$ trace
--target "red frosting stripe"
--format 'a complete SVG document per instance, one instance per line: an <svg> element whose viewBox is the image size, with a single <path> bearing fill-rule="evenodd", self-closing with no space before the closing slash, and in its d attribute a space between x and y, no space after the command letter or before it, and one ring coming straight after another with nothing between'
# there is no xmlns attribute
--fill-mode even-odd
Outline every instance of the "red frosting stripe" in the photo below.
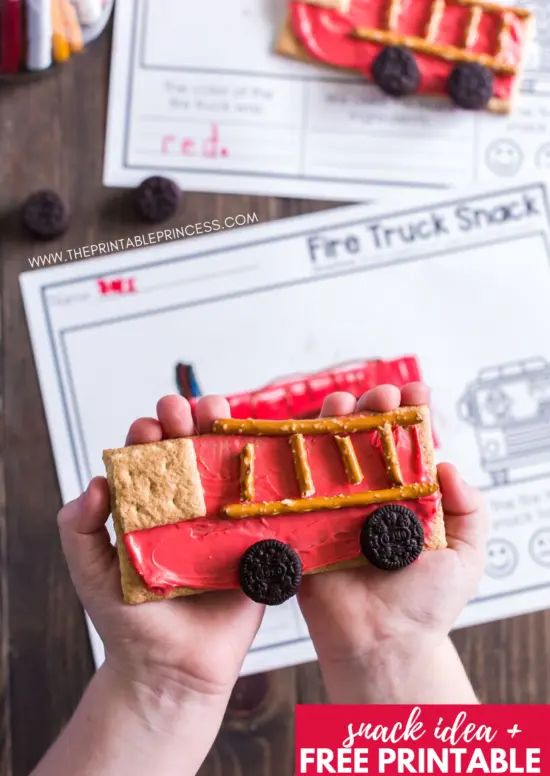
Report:
<svg viewBox="0 0 550 776"><path fill-rule="evenodd" d="M333 563L354 559L360 555L359 534L363 520L377 507L347 508L332 512L311 512L301 515L283 515L266 518L251 518L235 521L220 517L222 506L240 501L240 453L246 443L255 443L255 501L270 501L282 498L299 498L300 494L291 452L287 437L262 437L207 435L194 439L198 466L206 501L206 517L125 534L124 540L130 559L149 589L160 593L179 586L201 589L237 588L240 556L252 543L267 538L275 538L290 544L300 555L306 573ZM305 437L307 456L317 496L332 496L388 488L388 481L378 431L353 434L354 449L365 478L359 485L348 482L338 446L332 436ZM395 428L394 435L404 481L409 483L429 481L429 477L423 465L417 427ZM413 509L423 524L427 537L440 498L438 494L405 503Z"/></svg>

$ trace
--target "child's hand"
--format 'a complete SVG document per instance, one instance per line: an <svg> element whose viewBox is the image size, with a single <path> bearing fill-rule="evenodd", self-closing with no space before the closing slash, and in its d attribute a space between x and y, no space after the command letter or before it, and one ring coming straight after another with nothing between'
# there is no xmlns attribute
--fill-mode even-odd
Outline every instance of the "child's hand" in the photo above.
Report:
<svg viewBox="0 0 550 776"><path fill-rule="evenodd" d="M105 644L106 662L94 676L66 729L37 767L36 776L53 776L59 773L77 773L82 776L159 773L163 776L189 776L196 773L213 743L241 665L261 621L263 608L236 591L131 606L123 603L116 550L110 542L105 523L110 512L108 482L100 476L92 481L84 494L61 509L58 519L62 543L76 591ZM157 419L145 418L133 422L126 443L137 444L193 434L195 430L188 401L180 396L169 396L158 401ZM216 417L229 417L230 411L226 400L219 397L204 397L197 407L198 432L208 431Z"/></svg>
<svg viewBox="0 0 550 776"><path fill-rule="evenodd" d="M105 524L110 511L108 486L105 478L97 477L79 498L63 507L58 518L62 544L76 590L105 645L106 653L106 668L129 686L155 698L167 693L178 704L178 698L192 696L213 703L220 711L214 731L216 731L243 660L261 622L263 608L238 591L224 592L132 606L122 602L118 562L115 548L111 545ZM158 419L142 418L133 423L126 438L129 445L194 434L194 429L189 402L180 396L169 396L160 400L157 406ZM199 403L197 410L199 431L209 431L214 418L230 416L229 405L220 397L205 397ZM196 722L206 728L204 717Z"/></svg>
<svg viewBox="0 0 550 776"><path fill-rule="evenodd" d="M447 694L444 681L432 688L432 675L426 677L425 666L430 665L437 679L444 680L438 673L446 671L451 682L456 665L447 636L455 620L475 591L483 570L487 521L478 493L464 482L450 464L440 464L438 471L443 500L448 549L423 553L410 567L391 573L369 566L363 568L304 577L299 595L299 601L317 651L331 700L343 702L390 701L396 702L441 701L453 702L453 687ZM429 391L423 384L413 383L400 390L393 386L380 386L366 393L358 403L351 394L339 393L326 397L322 415L343 415L359 410L386 412L401 405L429 403ZM388 684L388 671L395 678Z"/></svg>

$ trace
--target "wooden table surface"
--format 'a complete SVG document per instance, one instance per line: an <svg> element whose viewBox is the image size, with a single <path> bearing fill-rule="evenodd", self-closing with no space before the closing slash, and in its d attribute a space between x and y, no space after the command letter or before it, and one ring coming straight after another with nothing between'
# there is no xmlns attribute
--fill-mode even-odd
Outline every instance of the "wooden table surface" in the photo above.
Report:
<svg viewBox="0 0 550 776"><path fill-rule="evenodd" d="M27 258L51 250L74 247L133 234L140 230L129 204L128 192L104 188L101 183L110 41L109 32L78 57L45 79L17 86L0 87L1 154L0 159L1 357L0 581L0 774L26 775L68 719L94 669L82 613L60 553L55 520L60 498L18 283L18 275L29 268ZM243 680L238 684L217 743L201 771L201 776L284 776L292 773L293 707L298 702L323 702L324 695L315 663ZM496 703L550 703L550 611L460 631L453 637L482 701ZM201 194L187 195L177 218L178 224L255 211L263 221L327 207L326 203ZM73 207L70 231L57 243L46 245L30 241L18 224L17 209L27 194L40 187L56 188Z"/></svg>

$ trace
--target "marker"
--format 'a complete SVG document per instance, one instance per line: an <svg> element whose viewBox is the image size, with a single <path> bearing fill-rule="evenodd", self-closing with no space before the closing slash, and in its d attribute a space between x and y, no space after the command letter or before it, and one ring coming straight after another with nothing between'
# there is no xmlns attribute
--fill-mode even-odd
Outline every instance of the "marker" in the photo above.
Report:
<svg viewBox="0 0 550 776"><path fill-rule="evenodd" d="M3 0L0 10L0 33L1 37L0 44L0 71L4 73L15 73L19 71L22 57L22 23L21 0Z"/></svg>
<svg viewBox="0 0 550 776"><path fill-rule="evenodd" d="M66 33L62 9L62 0L51 0L52 4L52 48L54 61L59 63L64 62L70 58L71 54L71 48Z"/></svg>
<svg viewBox="0 0 550 776"><path fill-rule="evenodd" d="M26 0L27 20L27 51L26 62L28 70L42 70L52 66L52 7L51 0Z"/></svg>

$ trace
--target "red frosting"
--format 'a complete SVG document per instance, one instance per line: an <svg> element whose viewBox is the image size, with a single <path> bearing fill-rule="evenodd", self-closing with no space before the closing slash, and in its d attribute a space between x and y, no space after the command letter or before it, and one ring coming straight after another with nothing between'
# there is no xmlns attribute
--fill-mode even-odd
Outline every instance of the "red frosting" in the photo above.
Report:
<svg viewBox="0 0 550 776"><path fill-rule="evenodd" d="M415 356L404 356L391 361L375 360L352 362L317 372L283 378L254 391L241 392L227 396L233 418L244 418L279 419L313 417L319 414L325 397L335 391L350 391L358 398L362 393L379 384L388 383L401 387L409 382L421 380L420 366ZM189 399L194 410L199 397Z"/></svg>
<svg viewBox="0 0 550 776"><path fill-rule="evenodd" d="M149 589L161 593L178 586L206 589L238 588L238 570L240 558L246 549L261 539L275 538L290 544L300 555L306 572L337 562L356 558L360 555L359 536L364 518L377 507L348 508L340 510L237 520L219 517L222 506L240 501L239 456L245 443L250 440L255 446L255 501L266 501L299 497L288 438L206 435L194 439L199 471L205 495L207 513L205 517L126 534L124 540L131 561ZM360 485L352 485L347 482L335 439L327 435L306 437L307 452L317 496L331 496L389 487L377 431L353 434L353 442L365 479ZM395 429L395 435L403 477L407 484L429 480L422 461L417 428ZM436 495L404 503L416 512L428 536L440 495Z"/></svg>
<svg viewBox="0 0 550 776"><path fill-rule="evenodd" d="M372 64L382 45L359 39L350 34L359 27L386 30L384 18L388 5L388 0L352 0L348 13L296 1L290 3L290 16L292 29L296 37L312 57L337 67L359 70L370 79ZM421 75L420 93L445 93L447 80L454 64L442 59L424 54L414 53ZM463 47L465 31L468 24L470 9L466 6L447 3L435 43ZM397 33L425 38L426 28L433 2L429 0L402 0ZM501 60L507 64L518 65L522 58L522 50L526 40L525 20L509 12L507 16L508 32ZM485 12L482 16L476 41L469 51L493 55L497 49L497 42L502 14ZM494 75L494 96L506 100L510 98L516 76Z"/></svg>

